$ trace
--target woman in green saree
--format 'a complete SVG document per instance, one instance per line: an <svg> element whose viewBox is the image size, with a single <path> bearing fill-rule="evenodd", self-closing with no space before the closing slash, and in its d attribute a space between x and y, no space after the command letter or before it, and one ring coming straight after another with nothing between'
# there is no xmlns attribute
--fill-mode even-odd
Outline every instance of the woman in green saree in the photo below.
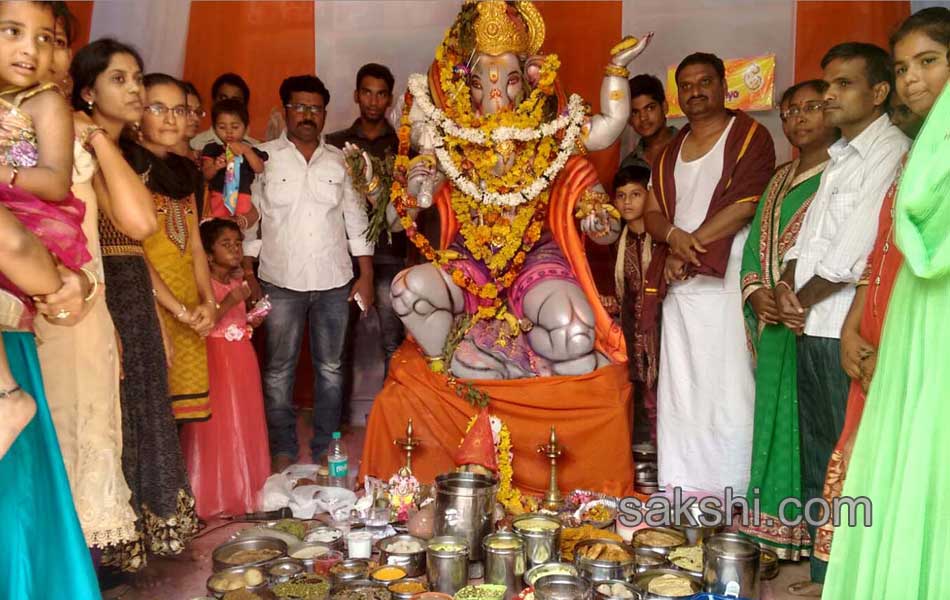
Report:
<svg viewBox="0 0 950 600"><path fill-rule="evenodd" d="M799 150L799 158L778 168L761 198L744 251L742 266L742 282L748 331L756 358L756 395L751 474L747 497L760 499L759 518L739 526L740 531L777 552L781 559L796 560L809 554L810 540L804 523L794 527L783 525L779 519L780 502L787 498L801 498L795 333L780 322L772 288L780 280L782 257L794 244L804 216L819 185L821 174L828 160L827 148L839 137L836 128L824 125L823 95L827 85L823 81L813 80L797 84L785 92L781 103L783 130L790 143ZM800 516L800 509L786 508L784 518L791 519Z"/></svg>

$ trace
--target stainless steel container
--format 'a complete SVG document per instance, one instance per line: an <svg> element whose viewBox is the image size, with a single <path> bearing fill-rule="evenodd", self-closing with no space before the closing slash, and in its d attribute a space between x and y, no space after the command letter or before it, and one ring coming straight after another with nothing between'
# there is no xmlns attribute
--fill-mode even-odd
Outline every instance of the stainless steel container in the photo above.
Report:
<svg viewBox="0 0 950 600"><path fill-rule="evenodd" d="M612 580L627 580L635 574L636 568L635 558L636 554L634 549L617 541L602 539L588 539L577 544L574 550L574 562L580 574L595 583ZM624 560L613 560L593 559L583 556L585 549L598 544L613 546L623 550L629 557Z"/></svg>
<svg viewBox="0 0 950 600"><path fill-rule="evenodd" d="M535 580L534 593L536 600L589 600L591 596L591 582L581 577L566 575L548 575Z"/></svg>
<svg viewBox="0 0 950 600"><path fill-rule="evenodd" d="M578 568L574 564L559 562L554 562L536 566L527 570L524 576L524 581L527 586L533 587L536 580L542 577L550 575L564 575L579 576Z"/></svg>
<svg viewBox="0 0 950 600"><path fill-rule="evenodd" d="M412 600L417 595L429 591L429 587L424 581L412 579L405 579L400 581L394 582L388 585L387 588L394 600ZM397 591L401 584L406 584L409 583L417 583L422 587L422 591L412 592L403 592ZM395 587L398 589L393 589Z"/></svg>
<svg viewBox="0 0 950 600"><path fill-rule="evenodd" d="M460 537L446 536L441 536L430 539L426 550L427 574L431 590L452 596L465 586L468 580L468 562L469 552L466 540Z"/></svg>
<svg viewBox="0 0 950 600"><path fill-rule="evenodd" d="M683 596L677 597L663 595L649 591L649 584L653 579L663 575L674 575L682 578L688 581L693 593L694 594L702 591L703 584L701 579L692 576L682 571L671 569L655 569L643 573L636 576L633 581L633 585L640 592L640 600L683 600Z"/></svg>
<svg viewBox="0 0 950 600"><path fill-rule="evenodd" d="M326 544L335 550L343 551L345 549L344 532L337 528L328 526L318 526L308 531L304 538L304 542L316 542Z"/></svg>
<svg viewBox="0 0 950 600"><path fill-rule="evenodd" d="M299 560L288 558L282 558L274 561L266 565L268 574L274 583L280 583L289 581L295 576L304 572L304 564Z"/></svg>
<svg viewBox="0 0 950 600"><path fill-rule="evenodd" d="M511 600L523 589L522 578L526 569L526 563L523 540L516 534L509 532L500 532L486 536L483 540L484 560L484 582L490 584L503 585L507 588L503 600Z"/></svg>
<svg viewBox="0 0 950 600"><path fill-rule="evenodd" d="M301 562L307 572L314 572L316 560L319 556L323 556L333 551L330 546L324 543L316 542L304 542L288 548L288 556ZM304 556L307 554L313 554L313 556ZM315 552L308 552L313 549ZM298 554L298 556L293 555Z"/></svg>
<svg viewBox="0 0 950 600"><path fill-rule="evenodd" d="M690 546L701 544L705 539L725 530L725 526L707 526L703 524L704 513L701 507L697 504L692 504L688 509L689 514L692 519L682 516L671 510L670 515L670 522L674 528L682 533L686 538L686 545Z"/></svg>
<svg viewBox="0 0 950 600"><path fill-rule="evenodd" d="M675 529L666 527L651 527L638 530L634 533L631 539L631 545L636 548L643 548L660 554L664 556L668 555L672 549L686 544L686 538L685 534ZM653 541L649 539L651 532L659 532L668 535L671 540L676 540L668 545L656 545Z"/></svg>
<svg viewBox="0 0 950 600"><path fill-rule="evenodd" d="M405 570L408 577L418 577L426 573L426 543L422 539L406 534L398 534L378 541L376 546L380 556L379 560L380 564L399 566ZM418 546L419 550L414 552L401 552L392 549L393 545L402 542Z"/></svg>
<svg viewBox="0 0 950 600"><path fill-rule="evenodd" d="M557 562L560 557L560 545L561 523L557 518L537 513L528 513L515 518L512 523L512 530L524 539L526 556L528 568L551 562ZM540 522L554 526L547 529L530 527L530 524Z"/></svg>
<svg viewBox="0 0 950 600"><path fill-rule="evenodd" d="M492 530L492 519L497 483L496 479L472 473L447 473L436 477L436 490L434 536L455 536L465 538L470 551L469 560L477 562L482 560L482 540Z"/></svg>
<svg viewBox="0 0 950 600"><path fill-rule="evenodd" d="M592 585L593 596L598 600L608 600L622 597L609 592L601 591L601 588L606 586L607 591L612 588L619 587L629 592L631 598L635 599L639 597L640 593L632 584L626 581L618 580L613 580L602 582Z"/></svg>
<svg viewBox="0 0 950 600"><path fill-rule="evenodd" d="M704 571L705 591L717 594L733 594L753 600L759 599L759 587L760 549L758 545L743 536L731 533L721 533L706 539L704 543Z"/></svg>
<svg viewBox="0 0 950 600"><path fill-rule="evenodd" d="M217 571L240 566L259 566L281 557L286 556L287 552L287 544L279 539L271 538L245 538L225 543L219 546L212 552L213 570ZM236 564L232 562L227 562L228 558L240 551L247 550L264 550L262 549L274 550L280 553L265 560L246 562L242 564Z"/></svg>
<svg viewBox="0 0 950 600"><path fill-rule="evenodd" d="M331 569L330 577L333 583L338 585L354 581L365 580L368 574L369 568L369 561L362 559L347 559L339 563Z"/></svg>
<svg viewBox="0 0 950 600"><path fill-rule="evenodd" d="M634 558L636 575L642 573L648 570L662 568L669 566L667 559L664 555L644 548L633 548L635 554Z"/></svg>
<svg viewBox="0 0 950 600"><path fill-rule="evenodd" d="M771 580L778 576L779 572L779 560L776 552L768 548L761 547L760 566L760 580Z"/></svg>
<svg viewBox="0 0 950 600"><path fill-rule="evenodd" d="M217 598L221 598L229 590L221 589L215 586L216 583L221 584L226 577L237 575L243 578L248 571L255 570L260 574L261 582L259 585L253 586L244 585L243 589L253 592L262 592L268 589L269 585L266 573L266 568L259 566L246 566L242 567L234 567L220 570L214 573L207 581L206 586L211 595Z"/></svg>

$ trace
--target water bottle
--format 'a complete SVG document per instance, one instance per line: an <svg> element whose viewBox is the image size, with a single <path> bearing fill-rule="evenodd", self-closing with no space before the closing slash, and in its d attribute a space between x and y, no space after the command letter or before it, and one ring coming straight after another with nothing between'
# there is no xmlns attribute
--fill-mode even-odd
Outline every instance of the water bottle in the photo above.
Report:
<svg viewBox="0 0 950 600"><path fill-rule="evenodd" d="M348 458L343 444L341 440L341 433L337 431L332 434L332 440L328 450L327 458L328 464L328 476L330 485L345 488L348 474Z"/></svg>

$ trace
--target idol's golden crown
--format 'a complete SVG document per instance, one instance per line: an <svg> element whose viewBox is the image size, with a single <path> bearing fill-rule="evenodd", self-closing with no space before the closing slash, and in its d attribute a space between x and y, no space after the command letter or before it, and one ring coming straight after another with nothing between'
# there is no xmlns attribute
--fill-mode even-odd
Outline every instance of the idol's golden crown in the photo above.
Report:
<svg viewBox="0 0 950 600"><path fill-rule="evenodd" d="M503 0L484 0L477 3L477 16L474 23L475 50L484 54L495 55L511 52L521 55L534 55L539 51L545 37L545 28L543 18L531 2L523 1L515 2L511 5Z"/></svg>

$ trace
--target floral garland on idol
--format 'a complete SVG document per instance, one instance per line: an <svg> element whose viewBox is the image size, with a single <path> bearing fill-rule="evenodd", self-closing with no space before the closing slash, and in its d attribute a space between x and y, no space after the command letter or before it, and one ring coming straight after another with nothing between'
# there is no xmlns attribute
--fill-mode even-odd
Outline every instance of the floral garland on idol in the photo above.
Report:
<svg viewBox="0 0 950 600"><path fill-rule="evenodd" d="M557 102L553 86L560 63L556 55L548 55L541 64L537 86L514 110L479 116L472 108L468 83L469 68L460 50L458 26L451 28L436 53L440 82L447 104L440 109L430 100L427 77L419 74L411 76L398 132L399 144L390 197L404 230L423 256L449 274L453 282L476 298L479 306L475 314L464 325L469 328L482 319L495 318L507 322L509 336L517 335L524 327L506 307L505 294L520 273L528 255L540 238L548 212L549 188L572 154L584 151L580 140L590 109L578 95L571 96L564 114L550 115ZM435 159L453 185L450 202L459 224L459 232L467 252L488 267L492 279L482 285L451 262L461 256L452 250L436 251L419 231L409 210L418 206L407 190L411 122L409 116L414 104L423 113L425 130L434 142L434 156L417 156L414 161ZM501 174L495 172L500 157L506 167ZM443 365L434 365L437 370L445 369Z"/></svg>
<svg viewBox="0 0 950 600"><path fill-rule="evenodd" d="M516 515L524 513L537 511L539 506L537 499L524 495L512 484L513 474L513 455L510 430L507 425L498 417L494 415L489 415L493 440L498 461L498 489L496 495L497 501L503 505L508 513ZM475 414L468 422L464 433L467 434L475 424L479 414Z"/></svg>

